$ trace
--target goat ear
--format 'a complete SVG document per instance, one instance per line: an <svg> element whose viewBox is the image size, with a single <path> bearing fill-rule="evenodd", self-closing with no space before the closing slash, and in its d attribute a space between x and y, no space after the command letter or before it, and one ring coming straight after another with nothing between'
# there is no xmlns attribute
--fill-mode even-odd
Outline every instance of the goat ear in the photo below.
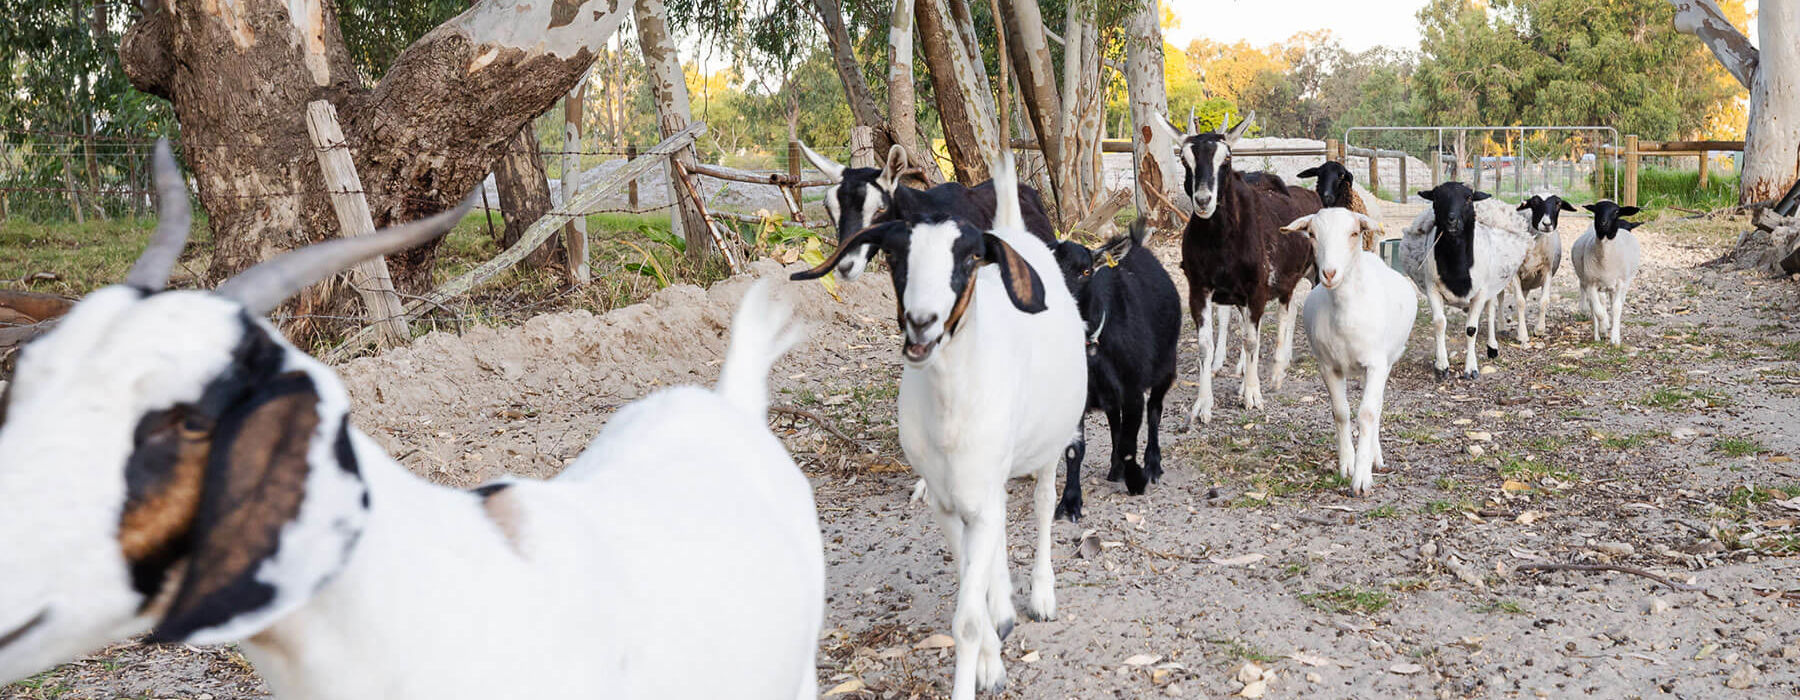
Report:
<svg viewBox="0 0 1800 700"><path fill-rule="evenodd" d="M1123 259L1136 245L1133 235L1128 234L1114 237L1093 251L1095 257L1098 258L1110 254L1115 261Z"/></svg>
<svg viewBox="0 0 1800 700"><path fill-rule="evenodd" d="M1634 216L1640 213L1640 209L1635 206L1626 206L1618 209L1617 215L1620 217Z"/></svg>
<svg viewBox="0 0 1800 700"><path fill-rule="evenodd" d="M838 265L842 258L854 251L858 251L864 246L870 246L879 249L885 244L887 237L904 224L897 221L891 221L874 225L857 232L841 242L835 251L815 268L790 274L790 281L802 281L816 279L831 273Z"/></svg>
<svg viewBox="0 0 1800 700"><path fill-rule="evenodd" d="M1281 231L1289 233L1296 233L1309 232L1314 215L1306 215L1295 220L1280 228Z"/></svg>
<svg viewBox="0 0 1800 700"><path fill-rule="evenodd" d="M368 492L358 470L347 432L344 397L325 400L310 374L297 370L264 381L221 417L215 429L190 542L188 560L172 602L150 639L154 642L224 643L249 638L301 605L343 568L368 518Z"/></svg>
<svg viewBox="0 0 1800 700"><path fill-rule="evenodd" d="M1582 209L1595 213L1599 213L1599 202L1587 204L1582 206Z"/></svg>
<svg viewBox="0 0 1800 700"><path fill-rule="evenodd" d="M1186 137L1183 132L1170 121L1165 114L1158 113L1151 121L1152 127L1163 132L1165 136L1171 140L1175 148L1179 150Z"/></svg>
<svg viewBox="0 0 1800 700"><path fill-rule="evenodd" d="M1314 178L1319 176L1321 167L1315 166L1314 167L1308 168L1299 172L1296 177L1301 178Z"/></svg>
<svg viewBox="0 0 1800 700"><path fill-rule="evenodd" d="M1021 255L1001 238L991 233L984 233L985 259L999 267L1004 285L1011 300L1015 307L1026 313L1038 313L1046 309L1046 291L1043 283L1036 272Z"/></svg>
<svg viewBox="0 0 1800 700"><path fill-rule="evenodd" d="M894 144L888 153L883 169L877 178L877 184L890 193L894 191L901 176L906 171L908 164L908 158L905 148L898 144Z"/></svg>
<svg viewBox="0 0 1800 700"><path fill-rule="evenodd" d="M1571 212L1576 211L1576 208L1566 201L1559 201L1559 207L1562 211Z"/></svg>
<svg viewBox="0 0 1800 700"><path fill-rule="evenodd" d="M1383 232L1384 229L1380 223L1368 216L1358 212L1352 212L1353 216L1358 220L1360 231L1368 231Z"/></svg>
<svg viewBox="0 0 1800 700"><path fill-rule="evenodd" d="M1488 193L1479 191L1475 191L1471 197L1471 201L1482 201L1490 198L1492 196Z"/></svg>
<svg viewBox="0 0 1800 700"><path fill-rule="evenodd" d="M813 166L821 171L830 179L835 182L841 182L843 178L843 173L846 167L811 149L802 142L798 142L804 156Z"/></svg>

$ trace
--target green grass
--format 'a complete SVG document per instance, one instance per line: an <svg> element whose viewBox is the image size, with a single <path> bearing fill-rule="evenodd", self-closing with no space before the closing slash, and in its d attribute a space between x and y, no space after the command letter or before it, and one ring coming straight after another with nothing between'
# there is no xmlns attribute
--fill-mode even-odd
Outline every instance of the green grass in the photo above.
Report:
<svg viewBox="0 0 1800 700"><path fill-rule="evenodd" d="M1230 639L1208 639L1207 642L1220 646L1222 651L1231 658L1253 661L1266 664L1279 661L1280 657L1273 655L1250 643L1240 639L1232 638Z"/></svg>
<svg viewBox="0 0 1800 700"><path fill-rule="evenodd" d="M1723 437L1715 440L1712 445L1711 451L1735 458L1763 454L1769 450L1757 440L1745 438Z"/></svg>
<svg viewBox="0 0 1800 700"><path fill-rule="evenodd" d="M1367 512L1364 517L1373 518L1391 518L1397 516L1397 511L1395 507L1391 505L1383 505Z"/></svg>
<svg viewBox="0 0 1800 700"><path fill-rule="evenodd" d="M1444 514L1460 512L1471 512L1476 509L1473 501L1463 500L1454 501L1442 500L1426 502L1422 509L1425 514Z"/></svg>
<svg viewBox="0 0 1800 700"><path fill-rule="evenodd" d="M1707 408L1721 407L1730 405L1730 400L1725 396L1700 390L1688 391L1667 387L1661 387L1644 396L1643 403L1650 407L1668 410L1697 408L1692 403L1694 399L1701 399Z"/></svg>
<svg viewBox="0 0 1800 700"><path fill-rule="evenodd" d="M1738 197L1738 175L1727 171L1723 172L1715 165L1710 173L1707 188L1701 189L1698 184L1698 171L1657 168L1640 168L1638 176L1638 189L1640 208L1646 212L1645 220L1654 220L1665 208L1674 207L1703 211L1709 211L1735 205Z"/></svg>
<svg viewBox="0 0 1800 700"><path fill-rule="evenodd" d="M1375 590L1352 587L1337 590L1299 594L1300 601L1320 611L1331 613L1355 613L1367 615L1378 613L1390 606L1394 600L1392 594Z"/></svg>
<svg viewBox="0 0 1800 700"><path fill-rule="evenodd" d="M1506 479L1530 483L1535 482L1545 477L1553 477L1560 481L1571 482L1577 478L1569 471L1555 468L1546 462L1539 460L1528 460L1516 457L1509 457L1498 468L1499 474Z"/></svg>
<svg viewBox="0 0 1800 700"><path fill-rule="evenodd" d="M1667 435L1661 431L1645 431L1628 435L1612 436L1604 437L1601 441L1602 446L1612 450L1623 451L1633 450L1647 445Z"/></svg>
<svg viewBox="0 0 1800 700"><path fill-rule="evenodd" d="M150 218L121 218L88 222L80 227L72 222L33 222L14 217L0 224L0 251L7 251L0 259L0 280L6 287L79 297L95 289L121 281L146 244L156 221ZM178 267L203 274L211 256L211 234L203 217L197 217L189 244ZM43 272L53 273L59 279L21 285L12 281ZM176 277L183 277L179 268Z"/></svg>
<svg viewBox="0 0 1800 700"><path fill-rule="evenodd" d="M1520 615L1529 614L1529 611L1517 602L1508 600L1495 600L1478 604L1472 608L1476 613L1500 613Z"/></svg>

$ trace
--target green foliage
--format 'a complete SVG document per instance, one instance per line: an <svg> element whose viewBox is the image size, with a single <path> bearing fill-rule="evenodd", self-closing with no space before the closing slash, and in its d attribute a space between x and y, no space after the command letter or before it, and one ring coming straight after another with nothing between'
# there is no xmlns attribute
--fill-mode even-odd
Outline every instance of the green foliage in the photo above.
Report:
<svg viewBox="0 0 1800 700"><path fill-rule="evenodd" d="M1367 615L1378 613L1392 604L1394 598L1391 594L1376 590L1349 587L1337 590L1302 594L1298 596L1300 601L1322 612L1335 613L1357 613Z"/></svg>
<svg viewBox="0 0 1800 700"><path fill-rule="evenodd" d="M1768 452L1768 448L1755 439L1732 437L1722 437L1715 440L1711 447L1711 451L1733 458L1758 455Z"/></svg>
<svg viewBox="0 0 1800 700"><path fill-rule="evenodd" d="M340 0L336 5L341 33L352 61L366 82L372 84L380 79L407 47L432 29L467 9L470 4L464 0Z"/></svg>

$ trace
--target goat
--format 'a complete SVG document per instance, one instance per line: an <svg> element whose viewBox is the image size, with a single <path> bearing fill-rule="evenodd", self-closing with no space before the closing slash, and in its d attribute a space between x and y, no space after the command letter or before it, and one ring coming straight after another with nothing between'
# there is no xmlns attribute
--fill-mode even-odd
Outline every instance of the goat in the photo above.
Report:
<svg viewBox="0 0 1800 700"><path fill-rule="evenodd" d="M92 292L54 329L25 348L0 422L0 516L0 686L109 643L149 631L153 643L239 644L278 696L295 698L702 697L816 698L815 648L823 616L823 556L811 487L766 425L767 372L796 337L785 308L752 291L738 311L718 388L670 388L621 409L572 466L550 481L511 480L465 492L418 478L350 424L347 390L332 369L296 349L261 317L299 289L367 258L417 246L450 230L471 205L378 233L320 243L258 264L211 291L163 291L191 223L185 190L165 141L157 146L154 173L163 211L152 241L123 284ZM692 682L696 658L706 660L711 683Z"/></svg>
<svg viewBox="0 0 1800 700"><path fill-rule="evenodd" d="M1301 178L1316 178L1315 189L1321 201L1321 208L1343 207L1353 212L1365 215L1372 221L1377 221L1355 186L1353 173L1341 163L1327 160L1320 165L1303 170L1296 175ZM1385 234L1378 221L1374 227L1362 229L1360 245L1363 250L1379 253L1379 245Z"/></svg>
<svg viewBox="0 0 1800 700"><path fill-rule="evenodd" d="M1148 230L1141 218L1127 235L1118 236L1092 250L1070 240L1059 243L1054 253L1087 327L1087 409L1106 413L1114 447L1107 481L1124 480L1129 493L1140 496L1162 473L1159 433L1165 395L1175 381L1178 337L1181 325L1180 299L1173 282L1152 251L1144 246ZM1085 456L1085 420L1065 456L1066 479L1056 515L1078 522L1082 508L1080 469ZM1137 462L1135 445L1147 408L1148 430L1142 465Z"/></svg>
<svg viewBox="0 0 1800 700"><path fill-rule="evenodd" d="M1594 340L1599 343L1603 332L1608 333L1608 340L1615 346L1620 344L1624 299L1635 279L1641 262L1640 243L1631 231L1641 224L1621 218L1638 214L1639 208L1632 206L1621 207L1608 199L1583 206L1594 215L1593 225L1571 246L1572 265L1580 283L1581 295L1590 311Z"/></svg>
<svg viewBox="0 0 1800 700"><path fill-rule="evenodd" d="M1294 320L1293 291L1312 265L1310 244L1305 238L1280 234L1280 225L1319 210L1319 197L1311 191L1287 188L1280 178L1270 174L1243 175L1232 168L1231 147L1254 120L1254 111L1227 133L1223 122L1214 133L1185 135L1162 115L1151 121L1177 143L1186 174L1185 189L1195 208L1182 237L1182 268L1188 279L1190 312L1198 329L1201 350L1199 394L1188 421L1210 422L1213 405L1214 341L1207 324L1213 304L1239 308L1246 366L1239 396L1247 409L1262 407L1259 371L1261 318L1271 298L1282 305L1272 380L1279 391L1291 358Z"/></svg>
<svg viewBox="0 0 1800 700"><path fill-rule="evenodd" d="M1514 302L1517 341L1522 345L1530 342L1526 308L1528 296L1532 290L1541 290L1538 298L1537 332L1540 336L1545 335L1547 310L1550 301L1552 281L1560 266L1562 254L1561 238L1557 231L1559 216L1562 211L1574 212L1575 208L1556 195L1534 195L1517 206L1513 217L1528 225L1533 238L1518 272L1495 302L1496 307L1503 309L1505 299L1510 296ZM1477 217L1482 220L1486 210L1478 205Z"/></svg>
<svg viewBox="0 0 1800 700"><path fill-rule="evenodd" d="M1312 289L1305 301L1303 319L1309 342L1329 394L1337 432L1340 476L1349 479L1352 492L1364 496L1372 486L1373 466L1386 466L1379 439L1385 384L1393 366L1403 357L1419 304L1412 283L1372 252L1360 249L1361 236L1380 225L1364 215L1341 208L1327 208L1291 223L1282 230L1305 233L1311 240L1322 284ZM1364 374L1362 401L1355 419L1361 442L1353 443L1346 377L1360 369Z"/></svg>
<svg viewBox="0 0 1800 700"><path fill-rule="evenodd" d="M1435 346L1434 368L1440 382L1449 376L1444 305L1467 309L1464 377L1472 379L1480 375L1475 347L1481 314L1518 271L1529 242L1525 233L1494 227L1478 220L1474 203L1490 198L1489 194L1472 190L1461 182L1449 181L1417 194L1433 204L1431 209L1421 213L1403 233L1401 248L1403 270L1423 289L1432 309ZM1488 358L1498 357L1498 347L1491 313L1487 341Z"/></svg>
<svg viewBox="0 0 1800 700"><path fill-rule="evenodd" d="M997 203L994 185L991 180L970 188L952 181L923 191L899 185L902 177L909 169L905 148L897 145L891 148L882 169L846 167L800 144L803 155L830 179L838 183L826 188L824 203L840 242L875 223L905 219L910 211L925 214L945 213L983 231L992 227ZM1037 190L1020 185L1022 215L1026 229L1050 247L1056 243L1054 228ZM847 282L860 276L873 252L871 246L859 246L841 259L839 273Z"/></svg>
<svg viewBox="0 0 1800 700"><path fill-rule="evenodd" d="M867 228L842 241L836 252L819 266L790 276L796 280L816 279L841 268L840 260L862 245L885 254L896 291L904 362L899 393L899 431L902 450L925 486L921 491L945 534L957 568L959 584L952 630L956 643L953 700L972 700L977 689L998 690L1006 682L1000 646L1015 620L1005 543L1006 481L1029 474L1035 476L1036 551L1028 612L1039 620L1056 615L1051 543L1057 460L1076 432L1085 408L1084 326L1068 286L1042 281L1058 269L1051 251L1024 229L1012 154L1004 151L994 179L998 205L993 230L985 233L945 213L914 213L912 221L894 220Z"/></svg>

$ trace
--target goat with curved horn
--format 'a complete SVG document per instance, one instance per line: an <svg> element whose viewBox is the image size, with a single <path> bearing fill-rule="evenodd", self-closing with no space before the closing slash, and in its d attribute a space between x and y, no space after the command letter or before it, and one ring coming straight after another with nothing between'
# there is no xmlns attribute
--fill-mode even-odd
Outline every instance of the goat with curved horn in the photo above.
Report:
<svg viewBox="0 0 1800 700"><path fill-rule="evenodd" d="M128 273L125 284L153 292L163 289L186 243L191 227L191 212L186 186L173 158L169 140L160 138L155 147L153 162L154 181L158 195L159 221L147 247Z"/></svg>
<svg viewBox="0 0 1800 700"><path fill-rule="evenodd" d="M421 245L446 233L471 210L474 200L472 195L466 198L455 208L427 218L387 228L370 235L335 239L292 251L253 266L218 286L215 293L239 302L254 315L264 315L305 287L368 259Z"/></svg>

